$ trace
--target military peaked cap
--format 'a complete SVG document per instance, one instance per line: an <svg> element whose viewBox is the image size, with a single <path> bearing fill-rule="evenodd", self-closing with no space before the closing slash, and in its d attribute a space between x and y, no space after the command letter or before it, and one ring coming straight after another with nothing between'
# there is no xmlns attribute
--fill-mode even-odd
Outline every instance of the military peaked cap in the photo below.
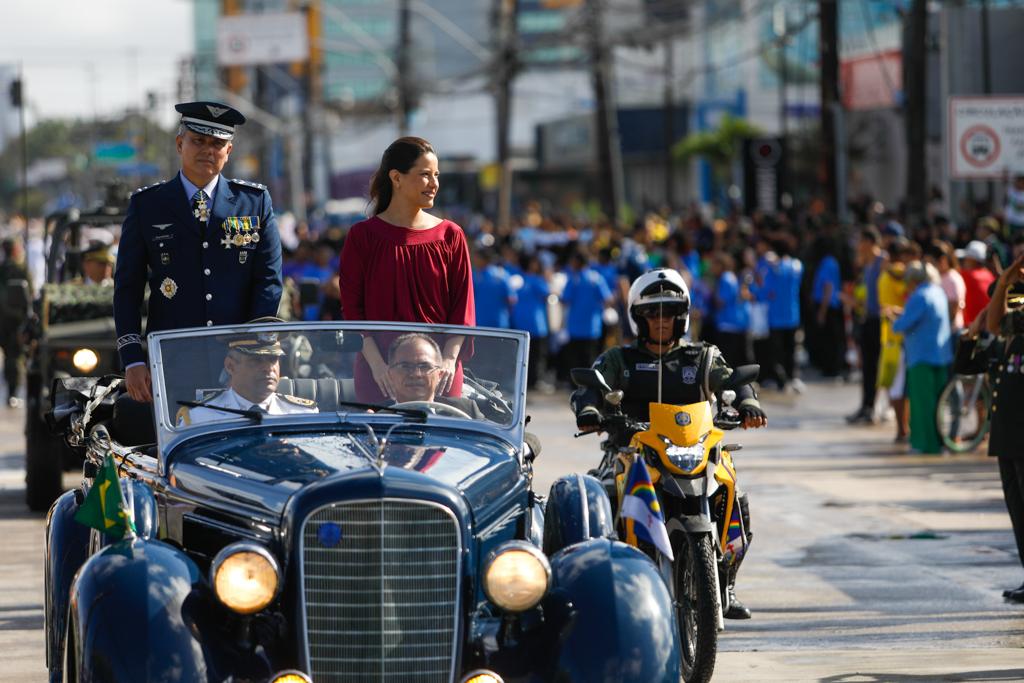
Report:
<svg viewBox="0 0 1024 683"><path fill-rule="evenodd" d="M244 124L246 119L239 111L227 105L214 102L201 101L197 102L180 103L175 106L176 111L182 114L181 123L188 129L201 134L227 140L233 139L236 126Z"/></svg>

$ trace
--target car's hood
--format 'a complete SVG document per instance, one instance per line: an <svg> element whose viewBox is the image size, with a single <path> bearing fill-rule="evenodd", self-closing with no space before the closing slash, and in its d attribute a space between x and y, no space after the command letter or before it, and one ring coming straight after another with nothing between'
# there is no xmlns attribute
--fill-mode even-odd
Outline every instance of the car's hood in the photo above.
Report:
<svg viewBox="0 0 1024 683"><path fill-rule="evenodd" d="M169 459L168 475L173 486L189 497L198 496L215 506L218 500L228 507L239 506L252 509L262 517L278 517L290 497L303 487L327 477L341 478L373 468L376 450L365 434L359 432L297 433L288 434L257 430L188 442L173 452ZM498 440L446 430L439 433L411 432L393 434L382 452L382 477L392 468L417 471L462 493L471 509L475 509L509 490L519 478L519 465L512 450Z"/></svg>

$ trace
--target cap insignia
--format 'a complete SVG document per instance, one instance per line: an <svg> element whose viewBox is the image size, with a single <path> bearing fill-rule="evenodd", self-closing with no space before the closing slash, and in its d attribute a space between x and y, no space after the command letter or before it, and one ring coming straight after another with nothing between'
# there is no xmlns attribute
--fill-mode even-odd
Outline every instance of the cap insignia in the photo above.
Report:
<svg viewBox="0 0 1024 683"><path fill-rule="evenodd" d="M217 107L212 105L206 105L206 107L214 118L218 118L226 112L228 111L228 108Z"/></svg>

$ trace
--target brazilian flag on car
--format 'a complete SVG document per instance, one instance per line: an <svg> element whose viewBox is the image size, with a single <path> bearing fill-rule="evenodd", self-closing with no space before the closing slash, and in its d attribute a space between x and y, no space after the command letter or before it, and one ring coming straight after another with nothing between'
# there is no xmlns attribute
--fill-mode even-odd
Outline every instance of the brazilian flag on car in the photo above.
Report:
<svg viewBox="0 0 1024 683"><path fill-rule="evenodd" d="M80 523L102 532L116 539L122 539L126 534L135 535L136 532L132 517L127 511L115 464L112 455L108 453L105 458L84 501L73 518Z"/></svg>

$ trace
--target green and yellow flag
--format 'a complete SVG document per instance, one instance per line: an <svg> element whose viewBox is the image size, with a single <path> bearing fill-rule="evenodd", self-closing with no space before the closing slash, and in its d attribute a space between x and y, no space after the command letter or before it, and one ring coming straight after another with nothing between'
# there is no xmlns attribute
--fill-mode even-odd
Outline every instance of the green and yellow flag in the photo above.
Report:
<svg viewBox="0 0 1024 683"><path fill-rule="evenodd" d="M123 538L129 531L133 536L136 532L132 517L126 513L126 507L112 455L108 453L85 499L73 518L80 523L103 532L116 539Z"/></svg>

